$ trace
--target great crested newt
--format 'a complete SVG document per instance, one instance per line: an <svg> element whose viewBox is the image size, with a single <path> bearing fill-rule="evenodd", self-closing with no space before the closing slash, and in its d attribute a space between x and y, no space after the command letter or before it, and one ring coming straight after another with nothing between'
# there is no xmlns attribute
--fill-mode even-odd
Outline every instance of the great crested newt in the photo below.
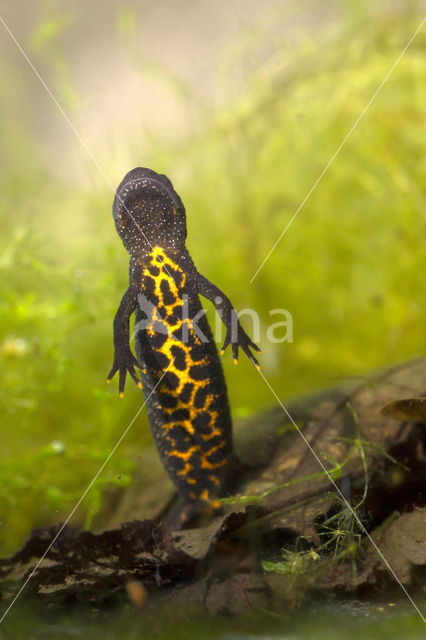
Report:
<svg viewBox="0 0 426 640"><path fill-rule="evenodd" d="M129 286L123 296L113 322L114 358L108 381L119 372L119 394L123 394L127 373L144 390L149 421L164 466L184 501L198 507L214 504L214 500L226 493L226 481L233 462L233 446L231 416L223 370L213 336L198 297L202 295L213 303L226 328L226 335L221 353L231 344L234 363L238 361L239 346L253 363L259 365L251 350L259 351L242 327L228 297L197 270L185 246L187 233L185 208L168 177L146 168L135 168L126 175L117 189L113 206L113 215L117 231L130 257ZM136 312L135 335L136 358L130 348L130 316ZM140 379L134 367L141 369Z"/></svg>

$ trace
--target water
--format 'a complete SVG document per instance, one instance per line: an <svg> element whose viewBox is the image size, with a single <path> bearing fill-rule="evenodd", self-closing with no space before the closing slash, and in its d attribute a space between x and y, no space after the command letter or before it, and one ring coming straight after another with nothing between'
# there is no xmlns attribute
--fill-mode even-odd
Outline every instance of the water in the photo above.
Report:
<svg viewBox="0 0 426 640"><path fill-rule="evenodd" d="M291 640L391 640L424 640L426 636L426 625L410 603L398 596L398 600L385 599L372 601L353 599L318 599L310 601L297 611L284 610L280 613L253 612L243 617L226 619L222 618L212 618L203 613L191 618L185 616L184 610L174 614L166 609L159 615L157 610L155 615L147 611L140 611L128 605L118 612L93 616L79 612L47 622L46 612L36 617L30 609L17 606L0 628L0 639L48 640L82 638L89 640L116 640L124 638L128 640ZM426 611L426 589L417 593L415 599L420 610Z"/></svg>

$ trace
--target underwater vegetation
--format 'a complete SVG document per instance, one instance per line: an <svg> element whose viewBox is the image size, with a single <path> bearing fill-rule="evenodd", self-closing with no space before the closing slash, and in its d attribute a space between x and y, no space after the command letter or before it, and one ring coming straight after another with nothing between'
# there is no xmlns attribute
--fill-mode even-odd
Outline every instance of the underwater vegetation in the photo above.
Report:
<svg viewBox="0 0 426 640"><path fill-rule="evenodd" d="M148 165L170 176L186 204L188 215L188 247L199 269L228 292L237 309L254 308L261 316L262 369L279 396L283 399L416 356L425 342L424 240L426 228L424 182L424 63L425 33L421 31L390 76L377 97L254 281L249 282L416 29L421 17L413 4L406 13L354 16L346 23L315 34L311 28L297 43L281 41L259 67L247 86L225 106L209 109L199 106L197 126L171 139L153 134L141 157L137 139L123 140L130 166ZM13 69L2 68L2 90L7 87L0 126L6 162L1 171L0 306L0 397L3 443L0 453L0 547L2 554L15 551L33 526L55 522L66 517L143 402L136 389L128 388L123 403L105 381L112 354L111 332L116 303L127 281L127 256L116 238L111 215L112 192L98 175L93 188L60 180L46 169L22 106L32 97L13 77ZM129 485L139 452L151 441L146 420L141 415L94 484L74 521L89 527L100 508L105 489ZM251 364L242 360L237 368L225 357L224 364L234 417L245 416L276 401ZM51 58L59 93L72 114L74 92L60 48L60 33L48 29L44 52ZM270 344L265 337L271 309L286 308L293 318L293 342ZM194 110L194 100L163 72L165 85ZM116 184L124 171L114 165L112 153L100 161ZM44 50L41 35L31 44ZM250 332L250 318L242 319Z"/></svg>

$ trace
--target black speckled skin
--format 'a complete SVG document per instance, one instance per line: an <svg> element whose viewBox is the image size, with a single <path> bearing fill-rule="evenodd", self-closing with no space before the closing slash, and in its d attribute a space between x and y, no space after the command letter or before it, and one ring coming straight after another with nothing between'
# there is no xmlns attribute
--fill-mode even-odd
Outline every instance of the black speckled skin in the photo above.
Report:
<svg viewBox="0 0 426 640"><path fill-rule="evenodd" d="M130 256L130 281L114 320L114 362L108 379L119 371L119 392L123 393L127 372L140 385L134 366L142 370L141 376L151 428L164 465L180 494L188 504L214 505L214 499L224 494L233 456L231 419L225 381L218 353L207 321L201 310L198 294L205 296L214 303L228 330L224 348L231 343L235 361L239 345L253 362L258 363L249 349L259 350L242 329L230 301L219 289L198 273L185 247L186 231L186 216L183 204L168 178L149 169L138 168L129 172L117 189L113 210L116 228ZM129 348L129 318L136 311L135 339L137 360ZM230 331L234 319L236 330Z"/></svg>

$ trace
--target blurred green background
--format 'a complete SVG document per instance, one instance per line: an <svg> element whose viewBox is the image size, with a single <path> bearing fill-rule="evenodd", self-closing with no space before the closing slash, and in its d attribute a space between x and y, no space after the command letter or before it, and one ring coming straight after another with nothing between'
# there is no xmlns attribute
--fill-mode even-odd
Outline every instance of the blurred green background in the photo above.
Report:
<svg viewBox="0 0 426 640"><path fill-rule="evenodd" d="M261 369L282 400L419 355L424 347L425 310L424 241L426 229L424 131L426 94L423 28L253 283L250 279L421 22L421 3L303 2L186 2L177 3L96 2L87 7L81 2L24 2L19 13L10 1L2 14L85 143L85 149L0 24L1 151L0 326L2 447L0 453L0 553L16 550L33 526L56 522L68 514L142 403L139 391L128 382L124 402L104 381L112 361L112 319L127 282L128 260L110 217L114 189L129 169L144 165L169 175L187 207L190 251L200 271L225 291L238 309L252 307L261 315ZM76 517L88 527L99 509L105 487L130 484L139 451L152 441L146 421L141 415L92 488ZM245 357L236 368L227 352L224 362L234 417L243 416L275 403L270 391ZM293 343L269 344L265 337L270 309L285 308L293 314Z"/></svg>

